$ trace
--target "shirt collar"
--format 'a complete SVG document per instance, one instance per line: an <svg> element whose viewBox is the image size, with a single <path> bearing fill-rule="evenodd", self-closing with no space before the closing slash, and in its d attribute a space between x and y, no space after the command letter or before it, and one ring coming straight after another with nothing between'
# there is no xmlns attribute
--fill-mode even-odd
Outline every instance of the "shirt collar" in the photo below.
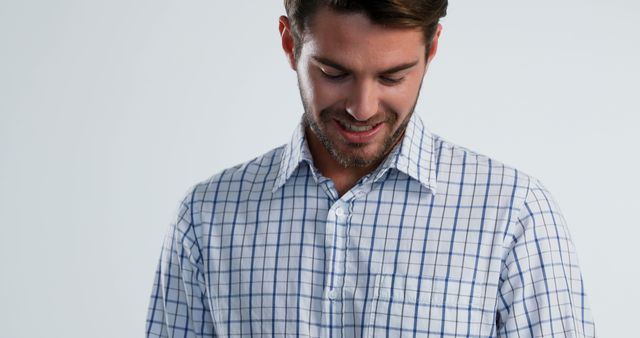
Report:
<svg viewBox="0 0 640 338"><path fill-rule="evenodd" d="M284 147L282 154L276 179L272 191L273 193L282 186L291 176L296 169L297 169L301 162L306 161L316 177L315 167L306 139L302 120L297 126L289 142Z"/></svg>
<svg viewBox="0 0 640 338"><path fill-rule="evenodd" d="M392 151L377 169L372 172L373 182L381 179L388 170L393 168L405 174L418 181L434 195L436 191L436 161L434 136L424 125L420 117L414 113L411 117L402 140ZM274 192L286 182L303 161L307 162L317 182L319 173L315 167L306 139L302 122L296 128L289 143L285 145L283 150L278 173L272 191Z"/></svg>

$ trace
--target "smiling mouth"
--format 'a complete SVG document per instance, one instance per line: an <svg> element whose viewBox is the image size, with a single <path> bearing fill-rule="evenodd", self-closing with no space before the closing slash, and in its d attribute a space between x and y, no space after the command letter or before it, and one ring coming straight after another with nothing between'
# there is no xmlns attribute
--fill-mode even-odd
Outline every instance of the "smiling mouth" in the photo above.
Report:
<svg viewBox="0 0 640 338"><path fill-rule="evenodd" d="M382 123L379 123L371 125L357 125L351 124L336 120L340 125L342 127L346 130L352 132L365 132L373 129L380 125Z"/></svg>
<svg viewBox="0 0 640 338"><path fill-rule="evenodd" d="M384 123L381 122L376 124L360 125L355 125L348 123L344 123L338 120L334 120L335 125L339 133L346 142L352 144L364 144L369 143L374 141L376 136L380 133L384 126Z"/></svg>

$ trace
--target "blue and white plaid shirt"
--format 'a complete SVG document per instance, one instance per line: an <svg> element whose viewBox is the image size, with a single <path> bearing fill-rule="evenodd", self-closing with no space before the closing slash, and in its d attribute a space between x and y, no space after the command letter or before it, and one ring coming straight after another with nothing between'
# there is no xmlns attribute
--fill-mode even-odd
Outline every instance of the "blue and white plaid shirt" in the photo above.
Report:
<svg viewBox="0 0 640 338"><path fill-rule="evenodd" d="M362 178L350 191L339 197L333 183L315 168L300 124L290 142L246 163L230 168L195 186L181 204L177 219L167 232L152 291L146 329L146 337L253 337L257 336L304 337L595 337L594 329L573 244L555 200L537 179L489 158L449 142L428 131L415 113L402 140L376 170Z"/></svg>

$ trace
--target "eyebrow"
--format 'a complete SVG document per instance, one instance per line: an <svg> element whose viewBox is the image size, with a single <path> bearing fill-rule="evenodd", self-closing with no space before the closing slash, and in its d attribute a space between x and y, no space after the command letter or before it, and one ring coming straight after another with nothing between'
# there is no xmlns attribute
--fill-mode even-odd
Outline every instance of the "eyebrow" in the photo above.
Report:
<svg viewBox="0 0 640 338"><path fill-rule="evenodd" d="M338 63L327 58L323 57L312 56L312 59L319 63L326 65L344 72L352 72L348 68L343 66ZM403 70L408 69L418 64L419 60L416 61L402 64L384 70L379 74L390 74L398 72Z"/></svg>

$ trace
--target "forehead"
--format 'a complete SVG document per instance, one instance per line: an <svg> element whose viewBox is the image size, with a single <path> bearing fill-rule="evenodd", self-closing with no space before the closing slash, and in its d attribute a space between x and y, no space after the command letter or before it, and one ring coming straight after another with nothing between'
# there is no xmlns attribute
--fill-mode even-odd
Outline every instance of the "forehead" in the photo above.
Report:
<svg viewBox="0 0 640 338"><path fill-rule="evenodd" d="M426 50L422 31L417 28L405 28L387 27L373 23L364 13L343 13L324 7L319 9L310 22L304 38L302 53L309 55L329 58L346 66L356 69L360 68L391 67L397 64L421 60L425 56Z"/></svg>

